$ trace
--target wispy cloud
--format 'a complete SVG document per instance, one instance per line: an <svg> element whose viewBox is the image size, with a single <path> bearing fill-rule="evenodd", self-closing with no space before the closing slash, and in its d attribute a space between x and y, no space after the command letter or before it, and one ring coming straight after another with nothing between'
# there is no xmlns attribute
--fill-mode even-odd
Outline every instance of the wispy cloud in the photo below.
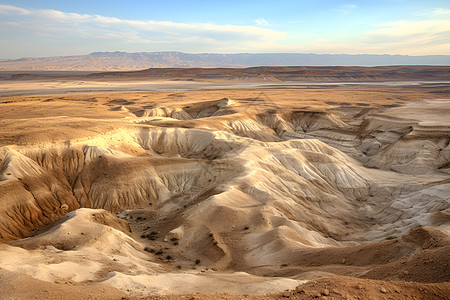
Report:
<svg viewBox="0 0 450 300"><path fill-rule="evenodd" d="M432 54L446 54L450 53L450 20L436 20L430 19L419 21L410 21L402 20L378 25L376 28L362 33L359 38L345 39L335 39L329 38L325 40L317 39L309 44L312 52L321 53L343 53L356 54L360 53L383 54L431 55Z"/></svg>
<svg viewBox="0 0 450 300"><path fill-rule="evenodd" d="M341 53L354 54L358 53L423 55L430 54L450 54L450 20L447 16L449 10L441 8L427 11L427 15L415 15L414 19L401 20L375 25L369 30L355 30L350 34L338 32L333 28L318 33L309 29L314 25L301 21L285 21L289 25L285 32L273 30L264 18L254 19L251 25L241 25L202 23L184 23L168 21L144 20L134 20L91 14L69 13L51 9L27 9L10 5L0 5L0 42L0 58L16 58L26 56L42 56L82 54L94 51L163 51L167 50L197 53L202 52L230 53L243 52L274 52ZM334 10L334 13L348 14L359 7L351 3Z"/></svg>
<svg viewBox="0 0 450 300"><path fill-rule="evenodd" d="M450 9L449 9L438 8L433 10L433 15L436 16L450 16Z"/></svg>
<svg viewBox="0 0 450 300"><path fill-rule="evenodd" d="M346 14L350 14L351 12L357 8L357 6L353 4L345 4L347 5L342 5L338 8L334 9L334 11L338 12L338 13L346 15Z"/></svg>
<svg viewBox="0 0 450 300"><path fill-rule="evenodd" d="M450 20L431 20L413 21L401 20L399 21L382 24L377 28L368 32L364 41L372 43L387 42L408 45L412 45L416 44L420 45L427 44L432 44L436 43L436 37L442 35L446 35L450 34ZM450 38L443 43L445 44L450 44Z"/></svg>
<svg viewBox="0 0 450 300"><path fill-rule="evenodd" d="M152 45L153 50L184 50L197 52L203 47L209 51L229 52L234 51L255 51L266 45L272 45L278 40L285 38L285 33L261 27L269 24L263 19L259 19L258 26L249 25L245 26L239 25L221 25L206 23L180 23L168 21L140 20L131 20L97 15L69 13L51 9L41 9L31 10L9 5L0 5L0 14L4 16L0 22L1 32L19 31L24 37L27 35L47 36L51 35L53 43L57 43L60 37L66 44L68 35L72 40L83 39L92 39L93 45L98 45L98 39L115 41L117 49L127 43L136 43ZM99 50L97 46L94 50Z"/></svg>
<svg viewBox="0 0 450 300"><path fill-rule="evenodd" d="M260 26L268 26L269 24L270 23L263 18L259 18L259 19L254 20L255 23Z"/></svg>
<svg viewBox="0 0 450 300"><path fill-rule="evenodd" d="M0 14L5 15L16 14L21 15L25 15L30 13L30 11L29 10L14 6L10 5L4 5L0 4Z"/></svg>

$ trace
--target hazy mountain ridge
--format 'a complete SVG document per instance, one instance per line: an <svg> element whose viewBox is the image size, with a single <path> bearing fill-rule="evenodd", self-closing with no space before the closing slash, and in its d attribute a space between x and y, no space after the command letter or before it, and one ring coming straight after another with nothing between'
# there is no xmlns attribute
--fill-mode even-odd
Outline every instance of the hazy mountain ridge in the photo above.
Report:
<svg viewBox="0 0 450 300"><path fill-rule="evenodd" d="M308 54L286 53L268 53L252 54L248 53L230 54L216 54L210 53L194 54L178 52L144 52L130 53L118 51L114 52L94 52L87 55L44 57L34 57L0 61L0 71L62 71L66 70L77 71L106 71L137 70L149 68L168 67L232 67L275 66L370 66L393 65L450 65L450 55L409 56L405 55L372 55L362 54L358 55L338 54Z"/></svg>

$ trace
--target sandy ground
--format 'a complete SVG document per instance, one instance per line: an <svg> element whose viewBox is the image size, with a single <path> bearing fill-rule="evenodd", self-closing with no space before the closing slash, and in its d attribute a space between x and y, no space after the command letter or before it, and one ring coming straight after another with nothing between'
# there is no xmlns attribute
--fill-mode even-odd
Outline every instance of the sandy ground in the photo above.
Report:
<svg viewBox="0 0 450 300"><path fill-rule="evenodd" d="M400 85L343 85L218 89L198 90L191 82L187 91L128 91L136 82L123 82L113 86L123 92L57 94L59 82L24 81L3 83L2 92L25 91L34 95L0 97L0 294L3 298L96 299L144 298L157 299L270 299L283 298L306 299L447 299L449 295L450 210L450 159L449 136L450 90L446 84ZM67 81L61 88L70 91L77 84Z"/></svg>
<svg viewBox="0 0 450 300"><path fill-rule="evenodd" d="M279 88L300 88L328 86L356 85L369 86L395 86L400 87L415 86L432 88L449 86L450 80L449 66L404 66L358 67L312 67L292 66L290 67L217 68L153 68L136 71L112 72L98 72L88 73L67 71L63 72L0 72L0 96L39 95L65 93L127 91L180 91L206 89Z"/></svg>
<svg viewBox="0 0 450 300"><path fill-rule="evenodd" d="M0 80L0 96L14 96L60 94L81 93L125 91L130 92L161 91L179 91L202 90L229 89L255 89L292 88L304 89L309 87L318 88L325 86L358 86L403 87L414 86L419 88L423 86L439 87L448 85L450 81L397 81L363 82L301 82L270 82L254 80L249 80L245 81L239 80L216 80L212 81L202 80L191 81L187 80L158 80L144 79L133 81L132 80L122 81L102 79L96 80L50 79L52 80L24 80L16 81Z"/></svg>
<svg viewBox="0 0 450 300"><path fill-rule="evenodd" d="M213 88L210 84L201 82L195 83L188 81L168 81L160 80L115 82L86 80L34 80L28 81L10 82L0 81L0 96L38 95L70 93L108 92L115 91L165 91L188 90L192 90L204 88ZM228 85L222 84L226 87Z"/></svg>

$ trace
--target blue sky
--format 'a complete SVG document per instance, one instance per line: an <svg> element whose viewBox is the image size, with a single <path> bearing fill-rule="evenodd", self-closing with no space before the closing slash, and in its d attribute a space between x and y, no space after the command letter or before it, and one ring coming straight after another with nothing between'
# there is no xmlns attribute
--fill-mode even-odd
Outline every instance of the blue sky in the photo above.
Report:
<svg viewBox="0 0 450 300"><path fill-rule="evenodd" d="M419 1L409 0L323 1L319 0L299 1L248 1L242 0L212 1L160 1L134 1L94 0L88 1L24 0L0 1L0 58L10 58L85 54L96 51L121 51L136 52L159 51L179 51L193 53L266 53L275 52L298 53L365 54L398 54L415 55L450 54L450 1L436 0Z"/></svg>

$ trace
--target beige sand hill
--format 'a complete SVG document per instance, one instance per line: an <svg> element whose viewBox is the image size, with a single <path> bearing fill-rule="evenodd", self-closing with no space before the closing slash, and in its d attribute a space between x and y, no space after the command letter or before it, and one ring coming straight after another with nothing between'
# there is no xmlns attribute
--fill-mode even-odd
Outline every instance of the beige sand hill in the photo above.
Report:
<svg viewBox="0 0 450 300"><path fill-rule="evenodd" d="M96 297L100 298L141 297L160 294L209 294L218 293L264 295L268 298L282 297L280 293L291 289L284 296L300 297L331 296L340 299L355 297L378 299L399 295L422 297L426 290L430 298L448 297L450 276L448 255L450 251L449 222L450 101L447 87L421 88L370 87L366 86L305 89L222 90L205 91L85 94L17 97L3 97L0 102L0 239L0 285L6 297L33 296L12 287L30 279L39 296L49 290L49 297ZM78 289L82 294L69 294Z"/></svg>

